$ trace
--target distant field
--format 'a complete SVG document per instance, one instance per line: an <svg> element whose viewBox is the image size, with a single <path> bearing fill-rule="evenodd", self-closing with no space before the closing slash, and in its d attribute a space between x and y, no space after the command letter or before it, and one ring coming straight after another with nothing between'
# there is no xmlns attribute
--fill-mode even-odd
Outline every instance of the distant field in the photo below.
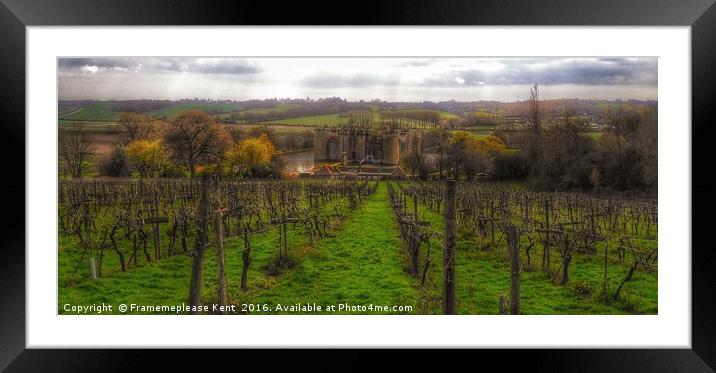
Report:
<svg viewBox="0 0 716 373"><path fill-rule="evenodd" d="M475 127L471 127L464 129L467 133L468 132L474 136L479 138L483 138L493 134L495 127L491 126L473 126Z"/></svg>
<svg viewBox="0 0 716 373"><path fill-rule="evenodd" d="M79 109L79 107L78 106L70 105L58 105L58 115L61 116L66 115L75 111Z"/></svg>
<svg viewBox="0 0 716 373"><path fill-rule="evenodd" d="M84 105L76 112L62 117L63 120L76 121L117 121L122 113L116 111L112 111L114 104L106 102L98 102Z"/></svg>
<svg viewBox="0 0 716 373"><path fill-rule="evenodd" d="M458 118L459 116L455 114L449 112L437 110L429 109L400 109L395 111L395 112L408 111L414 111L416 110L430 112L435 112L439 114L440 115L440 119L451 119Z"/></svg>
<svg viewBox="0 0 716 373"><path fill-rule="evenodd" d="M289 110L302 107L302 105L296 104L283 103L271 108L261 108L245 110L239 113L245 113L264 114L278 112L285 112Z"/></svg>
<svg viewBox="0 0 716 373"><path fill-rule="evenodd" d="M459 118L459 116L455 114L449 112L443 111L433 110L440 114L441 119L450 119Z"/></svg>
<svg viewBox="0 0 716 373"><path fill-rule="evenodd" d="M276 112L285 112L302 106L298 104L283 103L271 108L264 108L246 109L237 103L181 103L144 113L150 116L173 118L182 111L193 110L202 110L225 119L232 114L264 114ZM81 106L67 105L59 105L58 114L63 121L117 122L123 112L115 111L115 103L107 102L93 102ZM325 114L319 115L273 120L260 122L256 124L269 124L311 126L335 126L348 123L350 117L339 114ZM442 119L457 118L457 115L445 111L430 110L438 113ZM371 107L374 121L381 120L381 113L378 107ZM407 111L415 109L401 109Z"/></svg>
<svg viewBox="0 0 716 373"><path fill-rule="evenodd" d="M325 115L320 115L303 117L286 119L269 121L257 123L258 124L274 124L287 125L310 126L335 126L348 123L349 117L343 117L338 114L327 114Z"/></svg>
<svg viewBox="0 0 716 373"><path fill-rule="evenodd" d="M295 104L280 104L272 108L258 108L245 110L225 112L217 116L222 119L226 119L235 114L259 114L278 113L282 113L292 109L299 108L303 105Z"/></svg>
<svg viewBox="0 0 716 373"><path fill-rule="evenodd" d="M75 121L107 121L111 122L116 121L120 118L122 112L118 111L114 111L115 104L107 102L97 102L84 105L80 107L67 105L59 105L58 114L62 120ZM211 114L216 114L234 112L241 110L242 108L239 104L231 103L206 103L202 104L192 103L182 103L147 112L146 115L171 118L175 117L180 112L194 109L206 111Z"/></svg>
<svg viewBox="0 0 716 373"><path fill-rule="evenodd" d="M475 137L478 138L485 138L491 135L491 132L470 131L469 131L467 131Z"/></svg>
<svg viewBox="0 0 716 373"><path fill-rule="evenodd" d="M70 127L75 124L81 125L85 131L92 132L116 132L120 131L120 129L116 122L110 121L78 121L66 120L63 118L58 121L58 127L60 131L66 130Z"/></svg>
<svg viewBox="0 0 716 373"><path fill-rule="evenodd" d="M307 130L312 131L314 130L316 126L311 126L291 125L275 124L269 126L277 133L300 133ZM245 125L241 128L253 127L255 125Z"/></svg>
<svg viewBox="0 0 716 373"><path fill-rule="evenodd" d="M242 109L241 105L234 103L207 103L203 104L191 103L180 103L182 104L177 104L167 107L151 111L146 113L147 115L171 118L175 117L178 114L183 111L192 110L202 110L212 114L218 114L238 111Z"/></svg>

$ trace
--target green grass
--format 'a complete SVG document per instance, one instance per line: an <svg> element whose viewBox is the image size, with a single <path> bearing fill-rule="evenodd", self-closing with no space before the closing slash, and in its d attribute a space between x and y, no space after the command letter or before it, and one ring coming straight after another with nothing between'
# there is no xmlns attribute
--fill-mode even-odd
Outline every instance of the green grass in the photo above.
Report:
<svg viewBox="0 0 716 373"><path fill-rule="evenodd" d="M116 308L120 303L150 305L177 305L187 301L191 274L191 257L181 251L179 241L174 248L180 254L166 258L168 226L162 225L162 246L165 257L158 261L147 261L141 248L138 252L137 265L131 264L126 272L122 272L118 257L110 247L104 253L102 276L95 280L90 280L88 260L82 256L82 249L75 235L61 235L58 240L58 313L64 314L64 304L87 305L105 302L114 306L112 313L119 314ZM268 275L263 271L276 256L279 245L279 234L273 229L251 237L251 263L248 273L248 292L241 292L239 288L242 264L243 240L235 238L224 240L227 281L227 295L230 303L240 304L257 293L274 285L280 277ZM204 252L202 297L204 305L215 302L217 297L216 282L217 265L215 249L211 246ZM300 253L310 252L312 247L303 231L288 229L289 255L299 260ZM120 249L128 262L131 251L131 241L119 240ZM327 203L324 207L331 210L334 205L347 203L344 198ZM190 252L193 247L194 239L190 236L186 243ZM149 241L147 250L153 255L153 244Z"/></svg>
<svg viewBox="0 0 716 373"><path fill-rule="evenodd" d="M185 254L169 257L153 263L147 263L140 251L139 266L124 272L118 271L118 260L113 252L106 252L105 265L113 271L96 280L90 280L86 263L82 263L78 274L73 275L80 278L77 285L66 287L62 280L72 275L72 271L81 254L76 247L73 253L64 252L61 246L59 258L59 268L60 276L58 313L64 313L63 304L92 304L104 302L116 306L121 303L133 303L147 305L177 305L187 301L191 272L191 258ZM250 288L267 286L272 281L264 275L262 270L276 251L278 246L278 233L273 230L268 233L252 237L252 261L248 276L248 283ZM225 241L225 261L229 296L239 292L242 261L241 254L244 243L240 240L235 239ZM204 269L202 294L205 299L210 299L216 295L216 261L215 250L209 248L204 254ZM289 245L296 245L303 242L304 236L289 231Z"/></svg>
<svg viewBox="0 0 716 373"><path fill-rule="evenodd" d="M273 113L277 112L280 113L285 112L289 110L302 107L302 105L298 104L282 103L272 108L259 108L240 111L239 113L247 113L262 114Z"/></svg>
<svg viewBox="0 0 716 373"><path fill-rule="evenodd" d="M302 106L298 104L283 103L271 108L256 108L247 110L238 103L179 103L170 106L144 113L149 116L164 117L170 119L176 117L179 113L189 110L201 110L225 118L232 114L252 113L261 114L276 112L285 112ZM58 114L63 121L117 122L123 112L113 110L116 104L109 102L93 102L79 107L67 105L59 105ZM326 114L276 120L261 122L257 124L276 124L310 126L335 126L348 123L350 116L343 114ZM439 113L442 119L456 118L457 115L443 111L431 110ZM380 113L377 108L373 108L374 120L380 120Z"/></svg>
<svg viewBox="0 0 716 373"><path fill-rule="evenodd" d="M388 202L385 183L381 183L378 189L344 226L339 235L323 240L318 243L314 254L304 261L300 267L282 277L276 286L258 294L250 301L254 303L280 304L285 305L314 302L324 306L345 303L350 305L411 306L414 314L419 291L413 286L413 281L406 274L401 263L401 244ZM363 312L343 312L358 314ZM376 312L389 314L394 312Z"/></svg>
<svg viewBox="0 0 716 373"><path fill-rule="evenodd" d="M58 120L58 127L59 131L70 129L74 125L81 125L84 131L92 132L113 133L117 133L121 131L121 128L117 124L117 122L101 121L78 121L66 120L62 119Z"/></svg>
<svg viewBox="0 0 716 373"><path fill-rule="evenodd" d="M62 116L61 120L72 121L86 121L109 122L116 122L120 117L123 112L114 110L116 104L109 102L95 102L84 105L80 108L64 105L60 105L58 115L71 114ZM184 111L191 110L202 110L212 114L218 114L238 111L244 109L239 103L181 103L144 113L145 115L153 116L171 118ZM75 109L76 112L72 113Z"/></svg>
<svg viewBox="0 0 716 373"><path fill-rule="evenodd" d="M253 114L283 113L289 110L302 107L302 105L298 104L283 103L271 108L258 108L245 110L225 112L219 115L219 118L226 119L230 118L232 115Z"/></svg>
<svg viewBox="0 0 716 373"><path fill-rule="evenodd" d="M58 105L58 115L60 116L68 114L79 109L79 107L78 106L70 105Z"/></svg>
<svg viewBox="0 0 716 373"><path fill-rule="evenodd" d="M277 124L288 125L311 126L335 126L348 123L349 117L345 117L338 114L327 114L323 115L319 115L302 117L269 121L257 123L258 124Z"/></svg>
<svg viewBox="0 0 716 373"><path fill-rule="evenodd" d="M183 111L194 110L200 110L205 111L210 114L219 114L233 112L242 110L241 104L235 103L180 103L159 109L147 112L146 115L160 117L173 118Z"/></svg>
<svg viewBox="0 0 716 373"><path fill-rule="evenodd" d="M87 104L81 107L81 109L74 113L62 117L63 120L72 121L117 121L122 113L114 110L113 112L114 104L109 102L96 102Z"/></svg>
<svg viewBox="0 0 716 373"><path fill-rule="evenodd" d="M657 274L637 271L633 282L627 283L622 291L621 301L602 302L603 272L603 245L598 246L599 254L589 255L577 254L573 256L569 271L569 282L565 285L558 285L550 281L549 275L538 269L542 253L542 246L539 242L531 251L533 270L522 270L521 275L521 314L654 314L658 313ZM500 295L510 298L510 266L505 240L498 246L481 250L479 240L458 228L456 263L456 289L457 311L461 314L499 314L498 300ZM442 253L437 239L433 239L429 274L421 302L421 313L440 313L442 282ZM628 271L627 265L615 261L617 254L611 250L608 274L609 291L611 295ZM444 229L442 216L430 210L423 204L419 204L419 213L422 219L430 221L432 229L439 231ZM551 263L559 263L561 259L554 247L551 251ZM527 258L522 249L521 261L526 268ZM527 240L523 237L520 247L525 247ZM656 245L656 241L646 241L647 245Z"/></svg>
<svg viewBox="0 0 716 373"><path fill-rule="evenodd" d="M441 119L454 119L459 118L459 116L453 113L448 112L444 111L436 110L431 110L429 111L434 111L439 113Z"/></svg>
<svg viewBox="0 0 716 373"><path fill-rule="evenodd" d="M456 129L459 130L463 130L469 133L478 138L484 138L493 134L496 128L492 126L470 126L472 127L467 127L464 129Z"/></svg>
<svg viewBox="0 0 716 373"><path fill-rule="evenodd" d="M388 201L386 182L381 182L377 191L341 222L333 221L330 237L311 243L302 231L289 229L289 257L297 264L278 276L266 274L265 269L277 256L278 235L275 229L252 237L252 260L248 275L249 290L243 293L239 288L241 272L243 241L235 238L225 240L228 300L230 304L266 304L270 306L316 303L322 306L345 304L353 305L410 306L413 310L402 313L442 314L442 249L439 245L443 228L443 217L419 202L419 216L431 223L431 229L439 234L431 240L430 258L431 262L425 287L406 271L409 259L402 241L398 235L397 223ZM176 305L187 301L192 259L184 253L155 262L146 262L140 248L137 266L121 273L116 254L110 249L105 252L102 277L96 280L89 279L87 260L83 260L76 236L60 236L58 258L58 312L63 313L63 304L87 305L105 302L116 306L121 303ZM634 281L626 284L619 301L602 301L603 245L599 244L597 255L575 254L570 267L570 279L565 286L552 283L548 275L538 269L543 247L538 242L532 250L532 268L526 268L527 259L523 249L520 257L525 268L521 274L521 309L523 314L656 314L658 310L657 273L637 270ZM510 296L510 267L505 240L493 247L481 248L477 237L459 228L457 237L456 280L457 310L459 314L497 314L499 295ZM216 253L211 247L204 253L203 304L216 302ZM610 295L627 273L627 265L616 260L615 247L611 244L608 277ZM641 246L656 247L656 237L639 239ZM396 313L388 311L344 312L353 314ZM128 258L131 242L122 242L123 251ZM552 250L552 263L559 263L558 250ZM423 245L421 265L427 250ZM153 253L151 239L147 249ZM189 250L195 241L188 239ZM169 226L163 226L164 237ZM334 203L346 203L340 199Z"/></svg>
<svg viewBox="0 0 716 373"><path fill-rule="evenodd" d="M459 118L459 116L453 113L452 113L445 111L430 109L400 109L395 111L396 112L405 111L407 112L416 111L435 112L439 114L440 119L450 119Z"/></svg>

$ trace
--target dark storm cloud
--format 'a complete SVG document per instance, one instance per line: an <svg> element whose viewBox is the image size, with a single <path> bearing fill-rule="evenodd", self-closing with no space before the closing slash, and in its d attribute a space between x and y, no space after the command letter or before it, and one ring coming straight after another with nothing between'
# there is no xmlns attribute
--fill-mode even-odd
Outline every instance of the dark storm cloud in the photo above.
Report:
<svg viewBox="0 0 716 373"><path fill-rule="evenodd" d="M653 85L657 83L657 58L634 59L616 58L601 58L599 59L574 59L558 60L554 59L534 60L501 60L502 69L492 71L466 68L454 70L450 72L437 74L424 80L425 85L439 86L494 85L529 84L537 83L546 85L567 84L594 85Z"/></svg>
<svg viewBox="0 0 716 373"><path fill-rule="evenodd" d="M353 87L365 87L399 84L399 78L395 76L389 76L385 77L366 73L364 74L345 75L329 74L318 74L305 78L300 81L300 84L307 87L318 88L330 88Z"/></svg>
<svg viewBox="0 0 716 373"><path fill-rule="evenodd" d="M185 72L207 74L229 74L233 75L258 73L262 70L253 62L245 59L233 58L210 59L198 58L144 58L122 57L101 57L99 58L60 58L58 64L61 71L66 72L80 72L89 68L97 68L92 72L113 71L131 71L138 72L142 71L155 72Z"/></svg>

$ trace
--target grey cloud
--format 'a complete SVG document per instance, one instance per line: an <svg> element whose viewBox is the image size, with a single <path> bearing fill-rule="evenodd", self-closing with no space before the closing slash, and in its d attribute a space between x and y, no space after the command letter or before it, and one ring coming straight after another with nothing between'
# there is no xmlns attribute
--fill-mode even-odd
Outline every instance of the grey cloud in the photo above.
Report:
<svg viewBox="0 0 716 373"><path fill-rule="evenodd" d="M130 59L122 58L60 58L58 61L58 66L62 69L69 69L80 68L84 66L95 66L103 68L115 68L113 67L129 68L132 64Z"/></svg>
<svg viewBox="0 0 716 373"><path fill-rule="evenodd" d="M103 70L121 70L163 72L183 72L213 74L228 74L233 75L257 73L261 71L260 67L253 62L246 59L236 58L207 59L189 58L157 58L123 57L97 57L95 58L59 58L58 63L60 70L67 72L78 71L85 66L95 66Z"/></svg>
<svg viewBox="0 0 716 373"><path fill-rule="evenodd" d="M381 86L399 84L399 78L395 76L389 76L385 77L372 74L364 74L345 75L329 74L318 74L305 78L300 81L301 85L309 87L320 88L358 87Z"/></svg>
<svg viewBox="0 0 716 373"><path fill-rule="evenodd" d="M505 68L493 72L474 69L459 69L449 72L438 74L426 79L423 83L427 85L444 86L455 86L476 85L482 82L487 85L531 84L536 83L548 85L559 84L604 85L626 85L635 84L652 85L657 83L657 63L656 58L637 59L613 58L601 58L599 59L579 59L559 60L553 59L531 60L499 60Z"/></svg>
<svg viewBox="0 0 716 373"><path fill-rule="evenodd" d="M433 58L429 59L410 59L397 65L399 67L422 67L431 65L433 63L439 59Z"/></svg>

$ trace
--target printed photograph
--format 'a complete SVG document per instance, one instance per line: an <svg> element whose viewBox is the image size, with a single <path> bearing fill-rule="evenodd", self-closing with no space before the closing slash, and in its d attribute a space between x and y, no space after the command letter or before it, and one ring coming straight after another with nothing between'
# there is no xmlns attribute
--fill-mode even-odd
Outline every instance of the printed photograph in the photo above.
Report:
<svg viewBox="0 0 716 373"><path fill-rule="evenodd" d="M57 302L59 315L443 315L657 315L658 307L658 57L538 57L448 57L72 57L57 59Z"/></svg>

